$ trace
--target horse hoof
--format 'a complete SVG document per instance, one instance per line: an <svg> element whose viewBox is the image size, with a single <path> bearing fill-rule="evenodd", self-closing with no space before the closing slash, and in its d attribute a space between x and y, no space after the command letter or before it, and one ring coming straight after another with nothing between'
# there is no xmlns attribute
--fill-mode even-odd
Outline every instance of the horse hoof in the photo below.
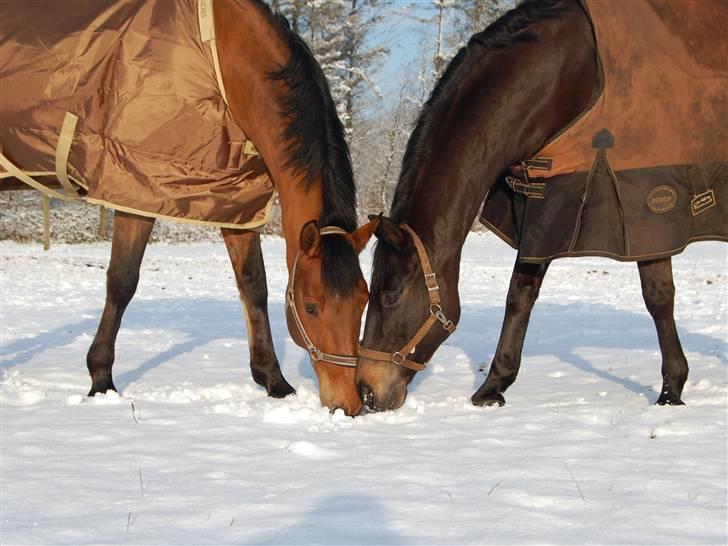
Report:
<svg viewBox="0 0 728 546"><path fill-rule="evenodd" d="M496 406L501 407L505 404L505 400L503 396L498 393L480 396L477 393L471 397L471 402L476 406L483 407Z"/></svg>
<svg viewBox="0 0 728 546"><path fill-rule="evenodd" d="M284 398L290 395L296 394L295 390L284 378L282 380L271 385L267 389L268 396L275 398Z"/></svg>
<svg viewBox="0 0 728 546"><path fill-rule="evenodd" d="M255 383L265 388L269 397L276 398L283 398L289 395L296 393L295 389L285 380L279 369L271 371L267 371L251 367L252 376Z"/></svg>
<svg viewBox="0 0 728 546"><path fill-rule="evenodd" d="M117 392L117 390L112 381L109 381L102 384L93 384L90 390L86 396L92 397L99 393L104 394L108 391L112 391Z"/></svg>
<svg viewBox="0 0 728 546"><path fill-rule="evenodd" d="M680 397L670 393L662 393L658 399L655 404L658 405L663 405L678 406L685 405L684 403L680 398Z"/></svg>

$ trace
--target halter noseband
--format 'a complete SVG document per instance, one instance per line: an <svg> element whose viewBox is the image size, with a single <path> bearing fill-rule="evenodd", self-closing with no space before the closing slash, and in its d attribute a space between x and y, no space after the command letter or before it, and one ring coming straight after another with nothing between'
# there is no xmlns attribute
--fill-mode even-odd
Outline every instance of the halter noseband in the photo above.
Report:
<svg viewBox="0 0 728 546"><path fill-rule="evenodd" d="M401 228L410 234L415 245L421 264L430 302L430 314L415 334L400 350L393 353L378 351L359 346L359 356L374 361L390 363L416 371L420 371L426 368L426 364L416 362L407 358L415 349L417 344L427 335L436 322L440 323L445 330L450 334L454 332L456 328L455 324L445 316L440 303L439 287L424 245L413 229L406 224L401 224Z"/></svg>
<svg viewBox="0 0 728 546"><path fill-rule="evenodd" d="M286 294L286 307L290 308L291 312L300 334L303 339L310 357L313 364L320 361L347 367L356 367L357 360L357 356L339 355L326 353L318 349L307 333L298 313L295 303L294 281L298 260L301 254L299 249L290 273L288 286ZM345 229L335 226L327 226L320 229L319 233L321 236L338 235L347 235L348 233Z"/></svg>

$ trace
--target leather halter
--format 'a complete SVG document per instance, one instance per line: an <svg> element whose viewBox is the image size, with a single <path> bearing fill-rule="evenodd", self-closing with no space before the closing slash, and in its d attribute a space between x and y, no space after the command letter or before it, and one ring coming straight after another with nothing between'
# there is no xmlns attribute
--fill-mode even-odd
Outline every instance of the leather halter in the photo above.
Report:
<svg viewBox="0 0 728 546"><path fill-rule="evenodd" d="M286 307L290 308L291 312L300 334L304 341L308 353L313 364L321 361L341 366L356 368L357 356L331 354L320 350L310 338L307 333L298 313L295 303L294 280L298 261L301 254L299 249L290 273L288 287L286 293ZM335 226L322 227L319 232L321 236L338 235L347 235L348 233L345 229Z"/></svg>
<svg viewBox="0 0 728 546"><path fill-rule="evenodd" d="M417 344L427 335L435 323L439 322L448 334L452 334L456 328L455 324L445 316L440 303L439 287L437 283L436 275L432 270L431 264L426 251L422 242L413 229L406 224L402 224L399 226L411 235L421 263L430 303L430 314L415 334L400 350L393 353L378 351L359 346L359 357L375 361L390 363L416 371L420 371L426 368L426 363L419 363L407 358L415 349Z"/></svg>

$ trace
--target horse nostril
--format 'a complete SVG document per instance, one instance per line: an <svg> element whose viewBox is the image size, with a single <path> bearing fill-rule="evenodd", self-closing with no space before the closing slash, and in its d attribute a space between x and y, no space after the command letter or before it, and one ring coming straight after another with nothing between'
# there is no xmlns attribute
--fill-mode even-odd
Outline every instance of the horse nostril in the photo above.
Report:
<svg viewBox="0 0 728 546"><path fill-rule="evenodd" d="M368 400L367 401L369 394L370 396L370 391L368 387L362 384L359 388L359 393L361 398L365 405L367 404Z"/></svg>
<svg viewBox="0 0 728 546"><path fill-rule="evenodd" d="M366 407L370 410L376 411L376 403L374 395L370 388L365 384L360 385L360 395L364 405Z"/></svg>

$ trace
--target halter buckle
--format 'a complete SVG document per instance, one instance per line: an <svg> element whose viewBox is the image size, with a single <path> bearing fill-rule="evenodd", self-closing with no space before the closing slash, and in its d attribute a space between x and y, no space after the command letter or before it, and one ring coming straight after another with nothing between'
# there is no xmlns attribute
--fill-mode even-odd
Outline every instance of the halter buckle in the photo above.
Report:
<svg viewBox="0 0 728 546"><path fill-rule="evenodd" d="M405 358L402 354L397 351L397 352L393 353L392 356L392 363L396 364L401 366L405 359Z"/></svg>
<svg viewBox="0 0 728 546"><path fill-rule="evenodd" d="M424 273L425 283L428 291L435 291L440 290L436 279L436 275L433 271L432 273Z"/></svg>

